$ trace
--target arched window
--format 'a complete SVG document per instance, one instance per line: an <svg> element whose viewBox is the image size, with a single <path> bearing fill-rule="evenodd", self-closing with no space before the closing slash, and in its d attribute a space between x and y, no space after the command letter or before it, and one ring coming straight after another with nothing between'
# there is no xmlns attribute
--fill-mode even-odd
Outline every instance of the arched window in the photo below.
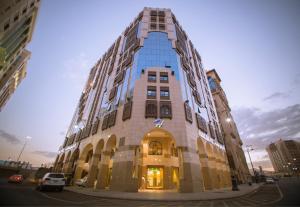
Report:
<svg viewBox="0 0 300 207"><path fill-rule="evenodd" d="M149 149L148 154L151 155L162 155L162 144L160 142L156 141L151 141L149 144Z"/></svg>

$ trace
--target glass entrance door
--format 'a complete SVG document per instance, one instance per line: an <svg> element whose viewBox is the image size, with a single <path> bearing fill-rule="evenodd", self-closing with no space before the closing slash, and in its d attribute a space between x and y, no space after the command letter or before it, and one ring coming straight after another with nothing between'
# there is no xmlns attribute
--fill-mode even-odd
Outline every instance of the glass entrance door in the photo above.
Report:
<svg viewBox="0 0 300 207"><path fill-rule="evenodd" d="M148 167L147 172L147 188L155 189L159 189L163 188L163 168L161 167Z"/></svg>

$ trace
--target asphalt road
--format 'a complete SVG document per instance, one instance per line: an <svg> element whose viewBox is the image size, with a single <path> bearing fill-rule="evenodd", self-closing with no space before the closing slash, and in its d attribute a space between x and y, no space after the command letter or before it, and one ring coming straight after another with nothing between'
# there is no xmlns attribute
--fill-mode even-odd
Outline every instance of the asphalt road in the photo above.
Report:
<svg viewBox="0 0 300 207"><path fill-rule="evenodd" d="M147 207L158 206L162 207L167 206L210 206L210 207L247 206L300 206L300 178L283 178L276 184L269 184L263 186L255 192L242 197L231 199L222 200L204 201L165 202L151 201L138 201L115 199L106 199L79 194L67 191L59 192L42 192L36 191L34 186L27 184L15 184L7 183L7 180L0 179L0 206L19 206L23 205L32 206L114 206Z"/></svg>

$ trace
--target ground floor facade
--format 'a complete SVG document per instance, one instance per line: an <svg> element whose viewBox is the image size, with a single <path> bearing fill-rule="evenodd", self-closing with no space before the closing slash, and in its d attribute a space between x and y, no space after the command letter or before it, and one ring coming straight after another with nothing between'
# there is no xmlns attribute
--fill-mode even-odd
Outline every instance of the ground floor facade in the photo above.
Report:
<svg viewBox="0 0 300 207"><path fill-rule="evenodd" d="M229 167L225 151L213 143L201 137L196 138L194 142L190 143L185 146L178 146L175 136L165 129L159 128L153 128L146 133L140 140L139 144L134 145L125 143L125 137L118 137L114 134L102 138L94 136L83 140L78 144L69 149L66 149L59 154L55 162L54 170L58 172L71 173L74 181L87 176L87 187L98 189L105 189L118 191L133 192L148 190L171 190L179 192L199 192L203 191L223 188L231 186L231 180ZM192 143L195 147L191 147Z"/></svg>

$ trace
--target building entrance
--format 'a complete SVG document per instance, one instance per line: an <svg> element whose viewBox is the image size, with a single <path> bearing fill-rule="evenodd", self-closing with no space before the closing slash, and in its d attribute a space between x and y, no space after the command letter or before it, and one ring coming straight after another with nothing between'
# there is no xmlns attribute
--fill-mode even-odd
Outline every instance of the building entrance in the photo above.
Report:
<svg viewBox="0 0 300 207"><path fill-rule="evenodd" d="M148 167L147 170L147 188L152 189L162 189L163 187L163 168L161 167Z"/></svg>

